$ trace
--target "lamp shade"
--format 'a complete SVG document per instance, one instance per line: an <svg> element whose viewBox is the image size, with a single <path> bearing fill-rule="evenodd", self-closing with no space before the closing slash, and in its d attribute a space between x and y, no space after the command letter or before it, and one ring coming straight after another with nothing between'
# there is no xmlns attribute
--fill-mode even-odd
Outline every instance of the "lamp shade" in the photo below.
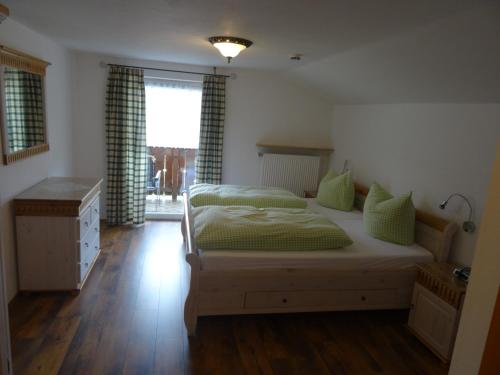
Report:
<svg viewBox="0 0 500 375"><path fill-rule="evenodd" d="M242 45L229 42L219 42L213 44L215 48L217 48L224 57L229 57L233 58L237 56L242 50L246 49L246 47Z"/></svg>
<svg viewBox="0 0 500 375"><path fill-rule="evenodd" d="M228 59L228 63L235 57L243 50L251 46L254 43L245 39L235 37L225 36L216 36L214 37L210 37L209 40L212 45L219 50L222 55Z"/></svg>

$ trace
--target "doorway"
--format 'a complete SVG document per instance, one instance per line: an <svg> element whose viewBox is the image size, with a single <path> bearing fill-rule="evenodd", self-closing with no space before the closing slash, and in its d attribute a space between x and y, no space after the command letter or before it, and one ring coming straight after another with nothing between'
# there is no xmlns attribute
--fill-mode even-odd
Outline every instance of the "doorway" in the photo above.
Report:
<svg viewBox="0 0 500 375"><path fill-rule="evenodd" d="M183 212L182 192L195 182L195 164L199 141L202 89L202 82L159 78L145 78L146 107L146 134L148 173L147 180L146 219L161 219L180 220Z"/></svg>

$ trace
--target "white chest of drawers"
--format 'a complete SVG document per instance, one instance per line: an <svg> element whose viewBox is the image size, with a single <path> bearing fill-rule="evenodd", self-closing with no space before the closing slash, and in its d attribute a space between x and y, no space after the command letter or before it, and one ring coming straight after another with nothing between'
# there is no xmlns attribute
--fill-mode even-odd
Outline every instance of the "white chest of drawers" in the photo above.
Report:
<svg viewBox="0 0 500 375"><path fill-rule="evenodd" d="M99 218L99 202L101 179L93 178L73 178L54 177L48 178L17 196L14 200L16 222L19 289L25 291L80 290L92 268L100 251Z"/></svg>

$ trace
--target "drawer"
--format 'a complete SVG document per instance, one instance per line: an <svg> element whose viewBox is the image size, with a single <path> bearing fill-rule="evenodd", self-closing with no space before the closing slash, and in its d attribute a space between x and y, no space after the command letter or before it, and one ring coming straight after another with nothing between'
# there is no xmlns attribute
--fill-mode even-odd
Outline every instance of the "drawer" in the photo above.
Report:
<svg viewBox="0 0 500 375"><path fill-rule="evenodd" d="M99 237L100 229L100 222L99 220L95 220L91 225L91 227L90 232L92 233L92 237L96 236Z"/></svg>
<svg viewBox="0 0 500 375"><path fill-rule="evenodd" d="M77 262L83 262L89 259L93 259L96 252L95 249L95 245L99 246L99 226L100 224L98 220L91 225L90 229L88 229L86 234L80 242L79 252L77 255Z"/></svg>
<svg viewBox="0 0 500 375"><path fill-rule="evenodd" d="M91 223L92 223L97 220L98 222L100 219L100 201L98 196L91 204L90 206L91 214Z"/></svg>
<svg viewBox="0 0 500 375"><path fill-rule="evenodd" d="M100 240L99 235L93 235L90 231L88 235L82 242L80 248L80 260L79 264L80 270L80 283L85 278L87 273L89 272L90 268L94 261L96 256L99 251L99 246Z"/></svg>
<svg viewBox="0 0 500 375"><path fill-rule="evenodd" d="M245 308L252 309L257 308L290 308L315 307L322 308L331 306L337 309L348 308L363 308L382 307L392 305L397 301L397 291L394 289L386 289L382 290L347 290L313 291L293 291L253 292L247 292L245 299Z"/></svg>
<svg viewBox="0 0 500 375"><path fill-rule="evenodd" d="M87 260L92 258L93 248L93 244L95 239L93 235L92 237L90 232L80 243L80 250L76 260L81 263L82 263Z"/></svg>
<svg viewBox="0 0 500 375"><path fill-rule="evenodd" d="M90 269L91 263L92 262L87 260L85 261L80 263L79 265L80 271L80 275L79 282L82 282L85 278Z"/></svg>
<svg viewBox="0 0 500 375"><path fill-rule="evenodd" d="M408 325L418 337L422 338L425 343L431 347L447 361L451 358L457 327L459 316L458 310L418 283L416 283L414 289Z"/></svg>
<svg viewBox="0 0 500 375"><path fill-rule="evenodd" d="M224 308L228 309L229 308L241 309L243 307L244 297L244 292L231 292L215 291L213 292L200 292L198 298L198 306L199 312L209 312L213 310L217 311L217 309Z"/></svg>
<svg viewBox="0 0 500 375"><path fill-rule="evenodd" d="M86 235L92 223L91 212L91 207L89 206L80 216L80 239L83 239Z"/></svg>
<svg viewBox="0 0 500 375"><path fill-rule="evenodd" d="M97 235L95 235L95 237L91 247L91 260L93 260L99 251L100 249L100 238L98 230L98 225L97 227ZM96 228L95 226L94 229Z"/></svg>

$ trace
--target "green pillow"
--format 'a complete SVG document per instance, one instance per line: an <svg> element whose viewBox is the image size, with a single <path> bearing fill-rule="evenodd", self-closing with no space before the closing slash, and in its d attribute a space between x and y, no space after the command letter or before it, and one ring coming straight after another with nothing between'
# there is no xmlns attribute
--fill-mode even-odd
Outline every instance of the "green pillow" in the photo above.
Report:
<svg viewBox="0 0 500 375"><path fill-rule="evenodd" d="M332 170L322 179L319 186L317 196L317 201L320 205L331 208L344 211L352 211L355 194L355 190L350 171L348 171L340 175Z"/></svg>
<svg viewBox="0 0 500 375"><path fill-rule="evenodd" d="M400 197L395 198L376 183L373 183L366 198L363 213L363 220L366 231L373 237L386 241L404 245L410 245L414 242L415 234L415 210L411 198L412 194L411 192Z"/></svg>

